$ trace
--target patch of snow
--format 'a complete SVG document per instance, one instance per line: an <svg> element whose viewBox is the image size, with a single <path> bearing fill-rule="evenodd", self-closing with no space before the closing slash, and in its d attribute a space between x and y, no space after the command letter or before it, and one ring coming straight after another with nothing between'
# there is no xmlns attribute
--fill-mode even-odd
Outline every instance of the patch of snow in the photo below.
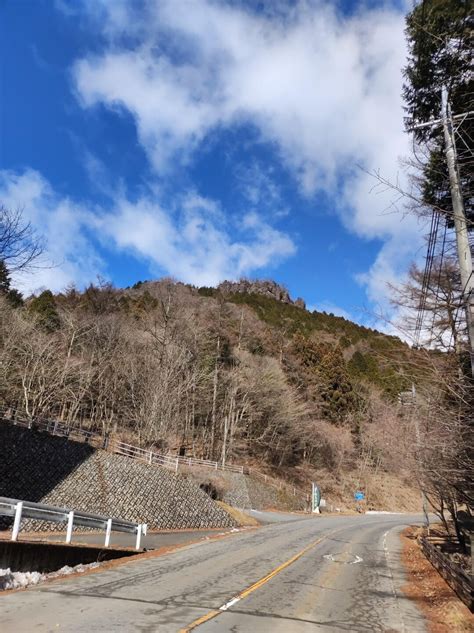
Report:
<svg viewBox="0 0 474 633"><path fill-rule="evenodd" d="M79 564L73 567L67 565L56 571L45 573L41 573L36 571L22 572L12 572L10 568L4 569L0 569L0 591L24 588L35 585L49 578L54 578L68 575L76 573L82 573L90 569L94 569L100 565L97 561L89 564Z"/></svg>
<svg viewBox="0 0 474 633"><path fill-rule="evenodd" d="M31 585L35 585L45 578L46 575L38 572L12 572L10 568L5 569L0 569L0 590L5 590L23 588Z"/></svg>
<svg viewBox="0 0 474 633"><path fill-rule="evenodd" d="M82 573L88 570L96 568L101 565L97 561L89 564L79 564L72 567L67 565L56 571L48 573L47 576L49 578L53 578L55 577L69 575L75 573Z"/></svg>

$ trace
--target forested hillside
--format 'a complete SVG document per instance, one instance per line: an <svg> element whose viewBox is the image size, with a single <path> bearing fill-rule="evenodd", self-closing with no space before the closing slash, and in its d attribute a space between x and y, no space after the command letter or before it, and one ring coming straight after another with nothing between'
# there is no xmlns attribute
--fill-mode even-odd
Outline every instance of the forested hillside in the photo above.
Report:
<svg viewBox="0 0 474 633"><path fill-rule="evenodd" d="M355 486L378 474L402 476L405 468L400 457L413 432L397 396L411 386L415 353L399 340L330 314L306 311L301 300L295 303L274 282L263 282L249 290L238 284L223 284L218 288L195 288L166 279L154 282L140 282L123 291L109 285L91 286L81 293L72 287L58 296L46 291L21 303L4 295L1 305L1 399L4 406L18 409L32 417L49 416L127 438L133 442L162 451L260 466L264 470L302 484L316 475L334 484L349 479Z"/></svg>

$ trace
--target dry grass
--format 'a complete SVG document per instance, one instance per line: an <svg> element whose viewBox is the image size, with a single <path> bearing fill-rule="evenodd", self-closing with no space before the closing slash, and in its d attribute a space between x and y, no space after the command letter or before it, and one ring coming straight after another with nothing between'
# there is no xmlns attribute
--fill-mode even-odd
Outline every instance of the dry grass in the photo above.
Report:
<svg viewBox="0 0 474 633"><path fill-rule="evenodd" d="M425 557L417 540L421 528L409 527L402 534L403 551L402 558L407 574L407 584L402 588L407 597L415 601L426 618L430 633L474 633L474 616Z"/></svg>
<svg viewBox="0 0 474 633"><path fill-rule="evenodd" d="M363 490L366 494L366 509L405 512L421 512L421 498L420 491L411 485L408 480L408 475L397 476L387 472L380 472L376 474L366 472L364 478L360 480L360 473L356 470L340 470L336 472L326 469L315 469L307 466L304 471L300 468L294 469L298 476L291 477L289 469L287 477L291 481L296 481L298 486L309 491L311 490L311 481L315 481L321 486L322 494L328 504L339 508L343 511L355 511L356 507L354 496L355 490Z"/></svg>
<svg viewBox="0 0 474 633"><path fill-rule="evenodd" d="M247 527L260 525L258 521L253 517L236 508L233 507L221 501L215 502L222 508L237 522L239 526L243 526Z"/></svg>

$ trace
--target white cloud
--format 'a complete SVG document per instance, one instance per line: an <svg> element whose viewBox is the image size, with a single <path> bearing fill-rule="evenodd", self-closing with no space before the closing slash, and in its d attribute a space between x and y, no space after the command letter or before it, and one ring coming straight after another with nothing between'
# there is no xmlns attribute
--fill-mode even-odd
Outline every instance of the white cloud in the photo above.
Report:
<svg viewBox="0 0 474 633"><path fill-rule="evenodd" d="M307 306L307 310L311 311L315 310L321 312L331 313L337 316L343 317L348 320L354 320L354 316L350 314L350 312L328 300L324 300L315 304Z"/></svg>
<svg viewBox="0 0 474 633"><path fill-rule="evenodd" d="M133 114L139 139L158 173L167 170L172 162L188 160L194 149L222 127L248 122L257 127L262 140L273 143L283 164L292 171L303 192L309 196L322 189L335 200L334 206L346 227L363 238L381 238L385 244L364 278L370 299L383 300L386 293L384 281L398 276L420 244L419 228L411 217L403 220L398 214L384 213L394 195L390 192L369 193L375 182L357 164L396 178L399 156L408 152L402 126L401 69L405 62L404 16L396 9L361 7L355 15L343 17L330 2L303 0L291 8L258 15L240 6L201 0L161 0L148 3L137 12L131 3L95 2L91 6L109 42L102 53L79 60L74 69L75 86L85 106L100 104ZM180 229L196 234L179 236L170 230L174 244L199 245L195 235L203 234L204 221L185 220ZM212 256L206 245L213 244L222 249L226 242L219 231L211 233L204 246L179 267L184 275L191 261L201 262L201 255ZM117 243L128 244L152 258L146 239L116 234ZM162 240L166 224L152 215L161 211L146 207L143 218ZM238 259L241 268L254 259L252 251L235 244L231 260ZM124 33L134 38L134 48L123 46ZM215 270L226 269L216 255ZM163 245L163 262L172 256ZM122 218L129 218L130 209L122 208ZM259 194L248 189L255 201Z"/></svg>
<svg viewBox="0 0 474 633"><path fill-rule="evenodd" d="M0 202L11 209L22 208L24 216L46 240L47 247L43 259L43 266L33 274L20 276L14 280L17 287L28 293L44 287L60 292L72 281L81 287L96 279L98 274L106 276L105 266L91 239L92 235L106 247L129 250L143 259L156 274L170 274L186 282L201 285L214 285L225 279L235 279L276 263L293 254L297 248L288 236L267 224L258 214L251 212L243 215L238 222L230 222L215 202L193 193L186 194L177 200L173 208L166 207L155 197L145 196L133 202L120 193L112 194L109 210L96 208L91 212L83 205L55 193L50 185L37 171L28 170L20 174L9 171L0 171Z"/></svg>
<svg viewBox="0 0 474 633"><path fill-rule="evenodd" d="M184 197L174 209L168 211L155 200L143 198L133 203L123 198L118 200L113 215L107 216L101 222L102 228L114 241L119 248L131 250L135 254L146 259L157 273L165 271L183 281L199 285L214 285L225 279L235 279L267 266L273 265L295 252L295 246L289 237L268 225L261 217L254 213L249 213L243 216L238 226L229 225L224 215L213 201L192 194Z"/></svg>
<svg viewBox="0 0 474 633"><path fill-rule="evenodd" d="M25 293L33 292L37 289L44 287L59 291L72 282L82 285L95 279L103 270L103 262L91 244L87 231L91 227L92 217L86 209L68 198L57 195L46 180L35 170L26 170L22 174L10 171L0 171L0 200L3 205L13 210L21 209L25 221L30 222L40 237L45 237L46 247L38 268L33 274L19 275L14 279L15 285Z"/></svg>
<svg viewBox="0 0 474 633"><path fill-rule="evenodd" d="M265 165L260 161L252 160L247 164L242 164L234 166L234 173L236 181L236 189L240 195L244 197L254 208L263 209L275 218L281 218L287 216L290 211L284 200L282 193L272 166Z"/></svg>

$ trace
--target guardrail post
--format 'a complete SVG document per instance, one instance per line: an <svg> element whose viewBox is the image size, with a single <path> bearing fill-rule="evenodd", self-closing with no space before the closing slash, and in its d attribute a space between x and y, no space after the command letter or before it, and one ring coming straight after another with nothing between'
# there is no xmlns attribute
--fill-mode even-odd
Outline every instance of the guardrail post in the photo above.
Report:
<svg viewBox="0 0 474 633"><path fill-rule="evenodd" d="M218 470L218 463L216 460L215 465L215 470Z"/></svg>
<svg viewBox="0 0 474 633"><path fill-rule="evenodd" d="M71 543L72 537L73 528L74 516L74 512L73 510L68 513L68 522L67 527L66 542L67 544Z"/></svg>
<svg viewBox="0 0 474 633"><path fill-rule="evenodd" d="M176 458L175 465L175 471L177 474L179 465L179 460L177 456Z"/></svg>
<svg viewBox="0 0 474 633"><path fill-rule="evenodd" d="M106 535L105 538L105 547L109 547L111 533L112 527L112 520L110 517L107 521Z"/></svg>
<svg viewBox="0 0 474 633"><path fill-rule="evenodd" d="M21 500L16 504L14 522L12 532L11 541L17 541L19 532L23 506L23 502Z"/></svg>
<svg viewBox="0 0 474 633"><path fill-rule="evenodd" d="M152 464L153 456L153 452L151 451L150 450L149 457L148 461L150 465Z"/></svg>
<svg viewBox="0 0 474 633"><path fill-rule="evenodd" d="M137 527L136 547L137 550L141 549L140 548L140 544L143 527L143 524L139 524Z"/></svg>

